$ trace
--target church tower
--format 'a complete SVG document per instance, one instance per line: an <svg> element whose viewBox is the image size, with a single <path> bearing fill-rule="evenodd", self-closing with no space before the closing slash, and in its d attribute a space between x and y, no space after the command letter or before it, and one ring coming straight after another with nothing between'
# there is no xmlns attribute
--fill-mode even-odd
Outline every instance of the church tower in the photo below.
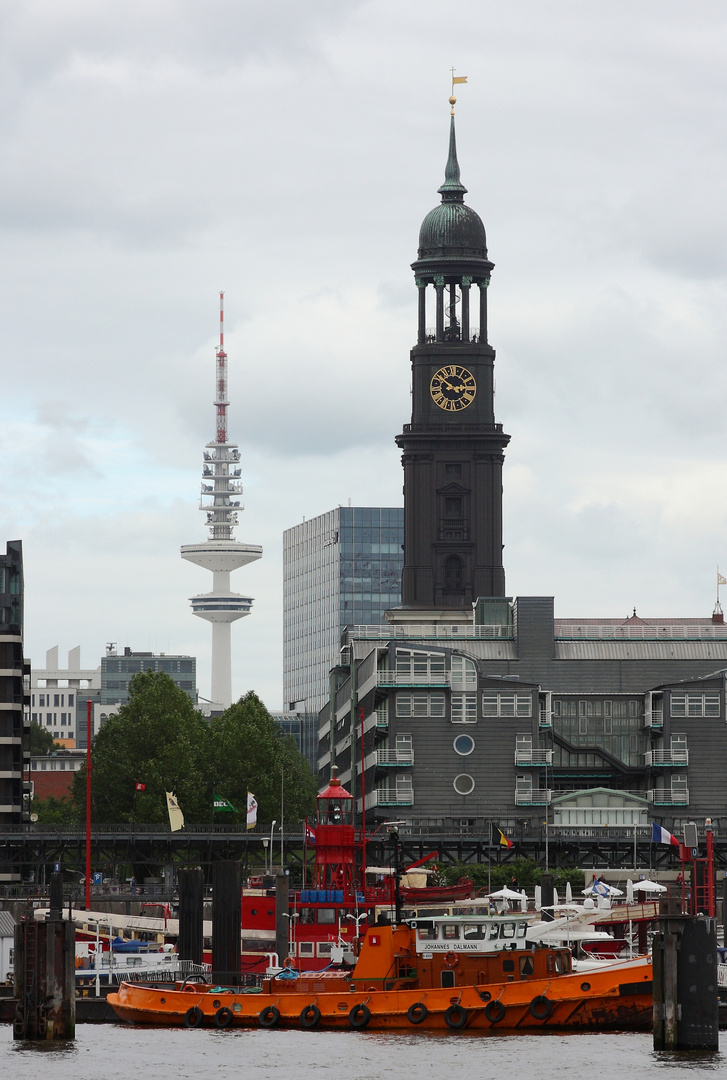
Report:
<svg viewBox="0 0 727 1080"><path fill-rule="evenodd" d="M467 189L461 184L455 137L454 102L452 97L449 150L440 204L427 214L420 229L418 257L412 266L418 291L418 338L411 352L413 398L411 422L396 439L404 466L404 566L402 580L402 607L426 609L469 608L478 597L501 597L506 594L502 556L502 464L509 437L495 421L493 375L495 354L487 337L487 291L494 264L488 259L485 228L478 214L463 202Z"/></svg>

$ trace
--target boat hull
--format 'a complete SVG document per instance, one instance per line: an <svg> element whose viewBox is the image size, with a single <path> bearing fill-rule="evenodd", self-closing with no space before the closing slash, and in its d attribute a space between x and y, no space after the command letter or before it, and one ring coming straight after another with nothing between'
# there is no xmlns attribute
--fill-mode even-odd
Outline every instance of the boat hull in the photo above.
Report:
<svg viewBox="0 0 727 1080"><path fill-rule="evenodd" d="M646 961L625 970L623 966L584 974L575 973L553 979L448 988L365 991L345 979L338 988L316 993L277 987L270 992L250 993L203 986L174 990L123 984L117 994L109 994L108 1001L122 1019L134 1023L161 1025L312 1028L331 1029L387 1029L515 1031L640 1030L651 1026L652 1008L651 966Z"/></svg>

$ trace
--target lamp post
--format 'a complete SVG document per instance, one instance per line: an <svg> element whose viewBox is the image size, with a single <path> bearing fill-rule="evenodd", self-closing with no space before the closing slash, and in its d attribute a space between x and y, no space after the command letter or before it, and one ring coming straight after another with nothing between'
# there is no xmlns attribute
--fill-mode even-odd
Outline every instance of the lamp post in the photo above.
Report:
<svg viewBox="0 0 727 1080"><path fill-rule="evenodd" d="M346 915L346 918L355 922L356 926L356 933L355 931L356 940L358 941L360 937L360 922L363 920L368 918L368 912L362 912L361 914L357 915L350 914Z"/></svg>
<svg viewBox="0 0 727 1080"><path fill-rule="evenodd" d="M262 841L263 846L264 850L264 873L267 877L268 871L268 849L269 841L266 836Z"/></svg>
<svg viewBox="0 0 727 1080"><path fill-rule="evenodd" d="M270 846L270 869L269 871L272 876L274 854L273 849L273 841L274 831L277 821L273 820L271 825L270 838L269 842Z"/></svg>

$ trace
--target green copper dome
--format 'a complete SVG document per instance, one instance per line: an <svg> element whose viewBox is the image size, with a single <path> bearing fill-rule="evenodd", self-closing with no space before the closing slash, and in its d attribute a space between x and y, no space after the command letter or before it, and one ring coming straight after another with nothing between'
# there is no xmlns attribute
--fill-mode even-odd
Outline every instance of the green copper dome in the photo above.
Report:
<svg viewBox="0 0 727 1080"><path fill-rule="evenodd" d="M464 204L464 195L467 190L461 182L457 158L454 120L452 116L450 130L449 151L443 186L438 189L442 196L442 203L427 214L420 228L418 260L449 258L487 258L486 234L482 220L476 212Z"/></svg>

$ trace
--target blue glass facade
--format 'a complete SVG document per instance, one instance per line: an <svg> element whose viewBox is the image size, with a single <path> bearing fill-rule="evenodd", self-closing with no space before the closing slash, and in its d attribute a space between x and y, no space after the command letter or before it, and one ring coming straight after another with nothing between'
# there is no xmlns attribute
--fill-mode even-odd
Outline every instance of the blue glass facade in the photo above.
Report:
<svg viewBox="0 0 727 1080"><path fill-rule="evenodd" d="M383 623L385 610L400 605L403 558L403 508L339 507L284 532L284 706L293 709L299 707L309 713L318 711L328 698L328 672L338 662L343 628L352 625Z"/></svg>

